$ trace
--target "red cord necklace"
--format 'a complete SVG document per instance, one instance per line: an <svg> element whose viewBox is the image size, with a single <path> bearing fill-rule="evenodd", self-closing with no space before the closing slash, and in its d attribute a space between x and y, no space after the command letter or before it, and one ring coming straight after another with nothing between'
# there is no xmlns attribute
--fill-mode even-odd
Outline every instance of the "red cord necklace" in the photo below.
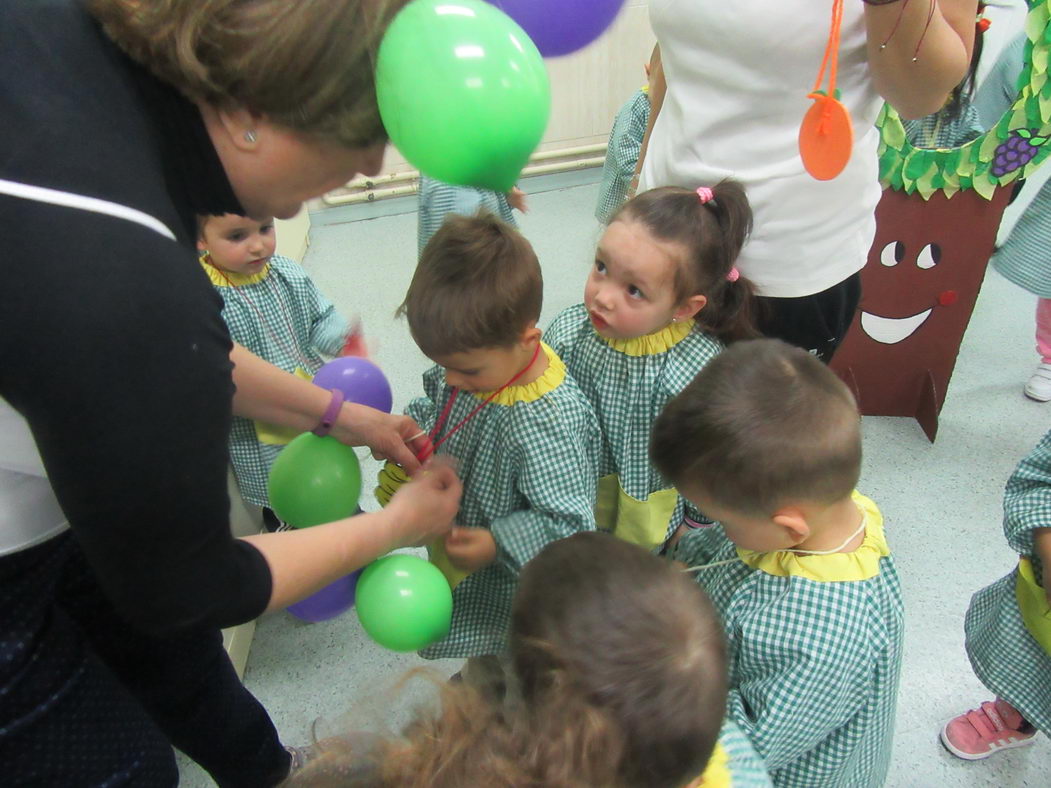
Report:
<svg viewBox="0 0 1051 788"><path fill-rule="evenodd" d="M538 342L530 361L517 373L499 388L491 393L442 437L438 438L455 402L460 389L453 388L452 393L430 433L428 443L418 454L418 460L423 463L433 455L437 448L459 430L481 410L503 391L512 385L530 369L537 359L542 345Z"/></svg>

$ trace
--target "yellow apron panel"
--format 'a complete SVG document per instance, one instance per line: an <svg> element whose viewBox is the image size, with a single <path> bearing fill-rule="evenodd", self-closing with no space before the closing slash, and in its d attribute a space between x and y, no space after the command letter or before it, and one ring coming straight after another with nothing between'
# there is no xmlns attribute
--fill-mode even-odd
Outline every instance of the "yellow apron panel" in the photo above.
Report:
<svg viewBox="0 0 1051 788"><path fill-rule="evenodd" d="M596 523L598 529L611 532L619 538L651 550L664 543L667 534L669 521L678 503L678 493L674 487L652 493L645 501L634 498L624 491L616 474L611 474L599 480L595 511Z"/></svg>
<svg viewBox="0 0 1051 788"><path fill-rule="evenodd" d="M1031 561L1023 556L1019 562L1015 589L1016 597L1024 624L1031 635L1049 656L1051 654L1051 609L1044 588L1037 584Z"/></svg>

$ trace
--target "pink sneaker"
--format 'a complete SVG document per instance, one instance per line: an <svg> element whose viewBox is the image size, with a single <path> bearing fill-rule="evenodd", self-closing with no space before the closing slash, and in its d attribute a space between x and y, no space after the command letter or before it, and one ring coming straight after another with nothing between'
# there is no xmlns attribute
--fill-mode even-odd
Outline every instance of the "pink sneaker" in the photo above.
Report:
<svg viewBox="0 0 1051 788"><path fill-rule="evenodd" d="M969 711L947 722L941 731L940 740L950 752L963 759L972 760L984 759L998 751L1025 746L1033 742L1036 731L1026 724L1021 714L1004 700L998 699L993 702L982 703L979 709ZM1028 726L1028 732L1020 729Z"/></svg>

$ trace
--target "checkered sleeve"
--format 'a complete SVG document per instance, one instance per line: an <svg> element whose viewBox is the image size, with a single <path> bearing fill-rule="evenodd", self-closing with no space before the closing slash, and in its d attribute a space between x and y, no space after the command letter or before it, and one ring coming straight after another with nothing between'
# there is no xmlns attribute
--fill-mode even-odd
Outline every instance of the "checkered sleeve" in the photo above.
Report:
<svg viewBox="0 0 1051 788"><path fill-rule="evenodd" d="M703 566L714 561L718 553L724 552L729 542L722 528L717 526L686 530L674 548L670 551L669 556L672 560L683 562L689 567Z"/></svg>
<svg viewBox="0 0 1051 788"><path fill-rule="evenodd" d="M543 333L543 341L551 347L565 362L578 331L582 306L576 305L566 309L559 313Z"/></svg>
<svg viewBox="0 0 1051 788"><path fill-rule="evenodd" d="M807 587L790 590L797 578L768 578L770 587L756 590L756 602L746 615L726 622L727 630L733 632L732 687L728 696L728 713L749 738L771 772L806 758L857 713L860 698L867 698L877 690L873 685L875 673L869 642L871 634L866 625L869 606L854 594L837 595L834 583L808 583ZM813 763L814 775L821 772L823 764ZM823 766L833 770L841 765L829 762Z"/></svg>
<svg viewBox="0 0 1051 788"><path fill-rule="evenodd" d="M413 399L406 408L405 414L412 418L423 430L430 431L433 427L437 418L438 399L442 392L444 385L441 367L433 366L422 375L425 396Z"/></svg>
<svg viewBox="0 0 1051 788"><path fill-rule="evenodd" d="M1051 431L1042 439L1032 452L1019 464L1006 485L1004 500L1004 530L1008 543L1018 554L1030 556L1034 554L1033 530L1037 528L1051 528Z"/></svg>
<svg viewBox="0 0 1051 788"><path fill-rule="evenodd" d="M498 547L498 559L516 573L547 544L578 532L595 530L594 511L597 475L594 464L598 432L589 414L575 413L569 403L556 401L538 401L538 407L520 409L529 418L516 418L512 433L517 437L512 448L520 465L517 487L523 505L515 511L493 520L491 530Z"/></svg>

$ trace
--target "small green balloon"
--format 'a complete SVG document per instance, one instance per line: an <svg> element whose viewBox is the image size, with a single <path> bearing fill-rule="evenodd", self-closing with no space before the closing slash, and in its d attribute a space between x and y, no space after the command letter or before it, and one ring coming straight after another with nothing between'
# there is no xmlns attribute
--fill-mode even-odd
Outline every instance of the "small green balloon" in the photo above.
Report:
<svg viewBox="0 0 1051 788"><path fill-rule="evenodd" d="M365 632L378 644L393 651L405 652L419 650L445 637L450 627L452 611L452 592L444 575L432 564L416 556L398 554L384 557L370 564L359 578L356 590L356 610Z"/></svg>
<svg viewBox="0 0 1051 788"><path fill-rule="evenodd" d="M271 468L268 481L268 490L271 507L280 518L294 527L302 528L335 521L354 515L357 511L361 488L361 474L359 462L352 448L329 436L320 437L311 433L304 433L292 440L280 453Z"/></svg>
<svg viewBox="0 0 1051 788"><path fill-rule="evenodd" d="M376 82L379 109L390 138L406 159L428 176L448 183L474 186L504 192L512 188L545 132L550 112L550 86L543 58L526 33L506 14L483 0L414 0L399 12L386 32L377 57Z"/></svg>

